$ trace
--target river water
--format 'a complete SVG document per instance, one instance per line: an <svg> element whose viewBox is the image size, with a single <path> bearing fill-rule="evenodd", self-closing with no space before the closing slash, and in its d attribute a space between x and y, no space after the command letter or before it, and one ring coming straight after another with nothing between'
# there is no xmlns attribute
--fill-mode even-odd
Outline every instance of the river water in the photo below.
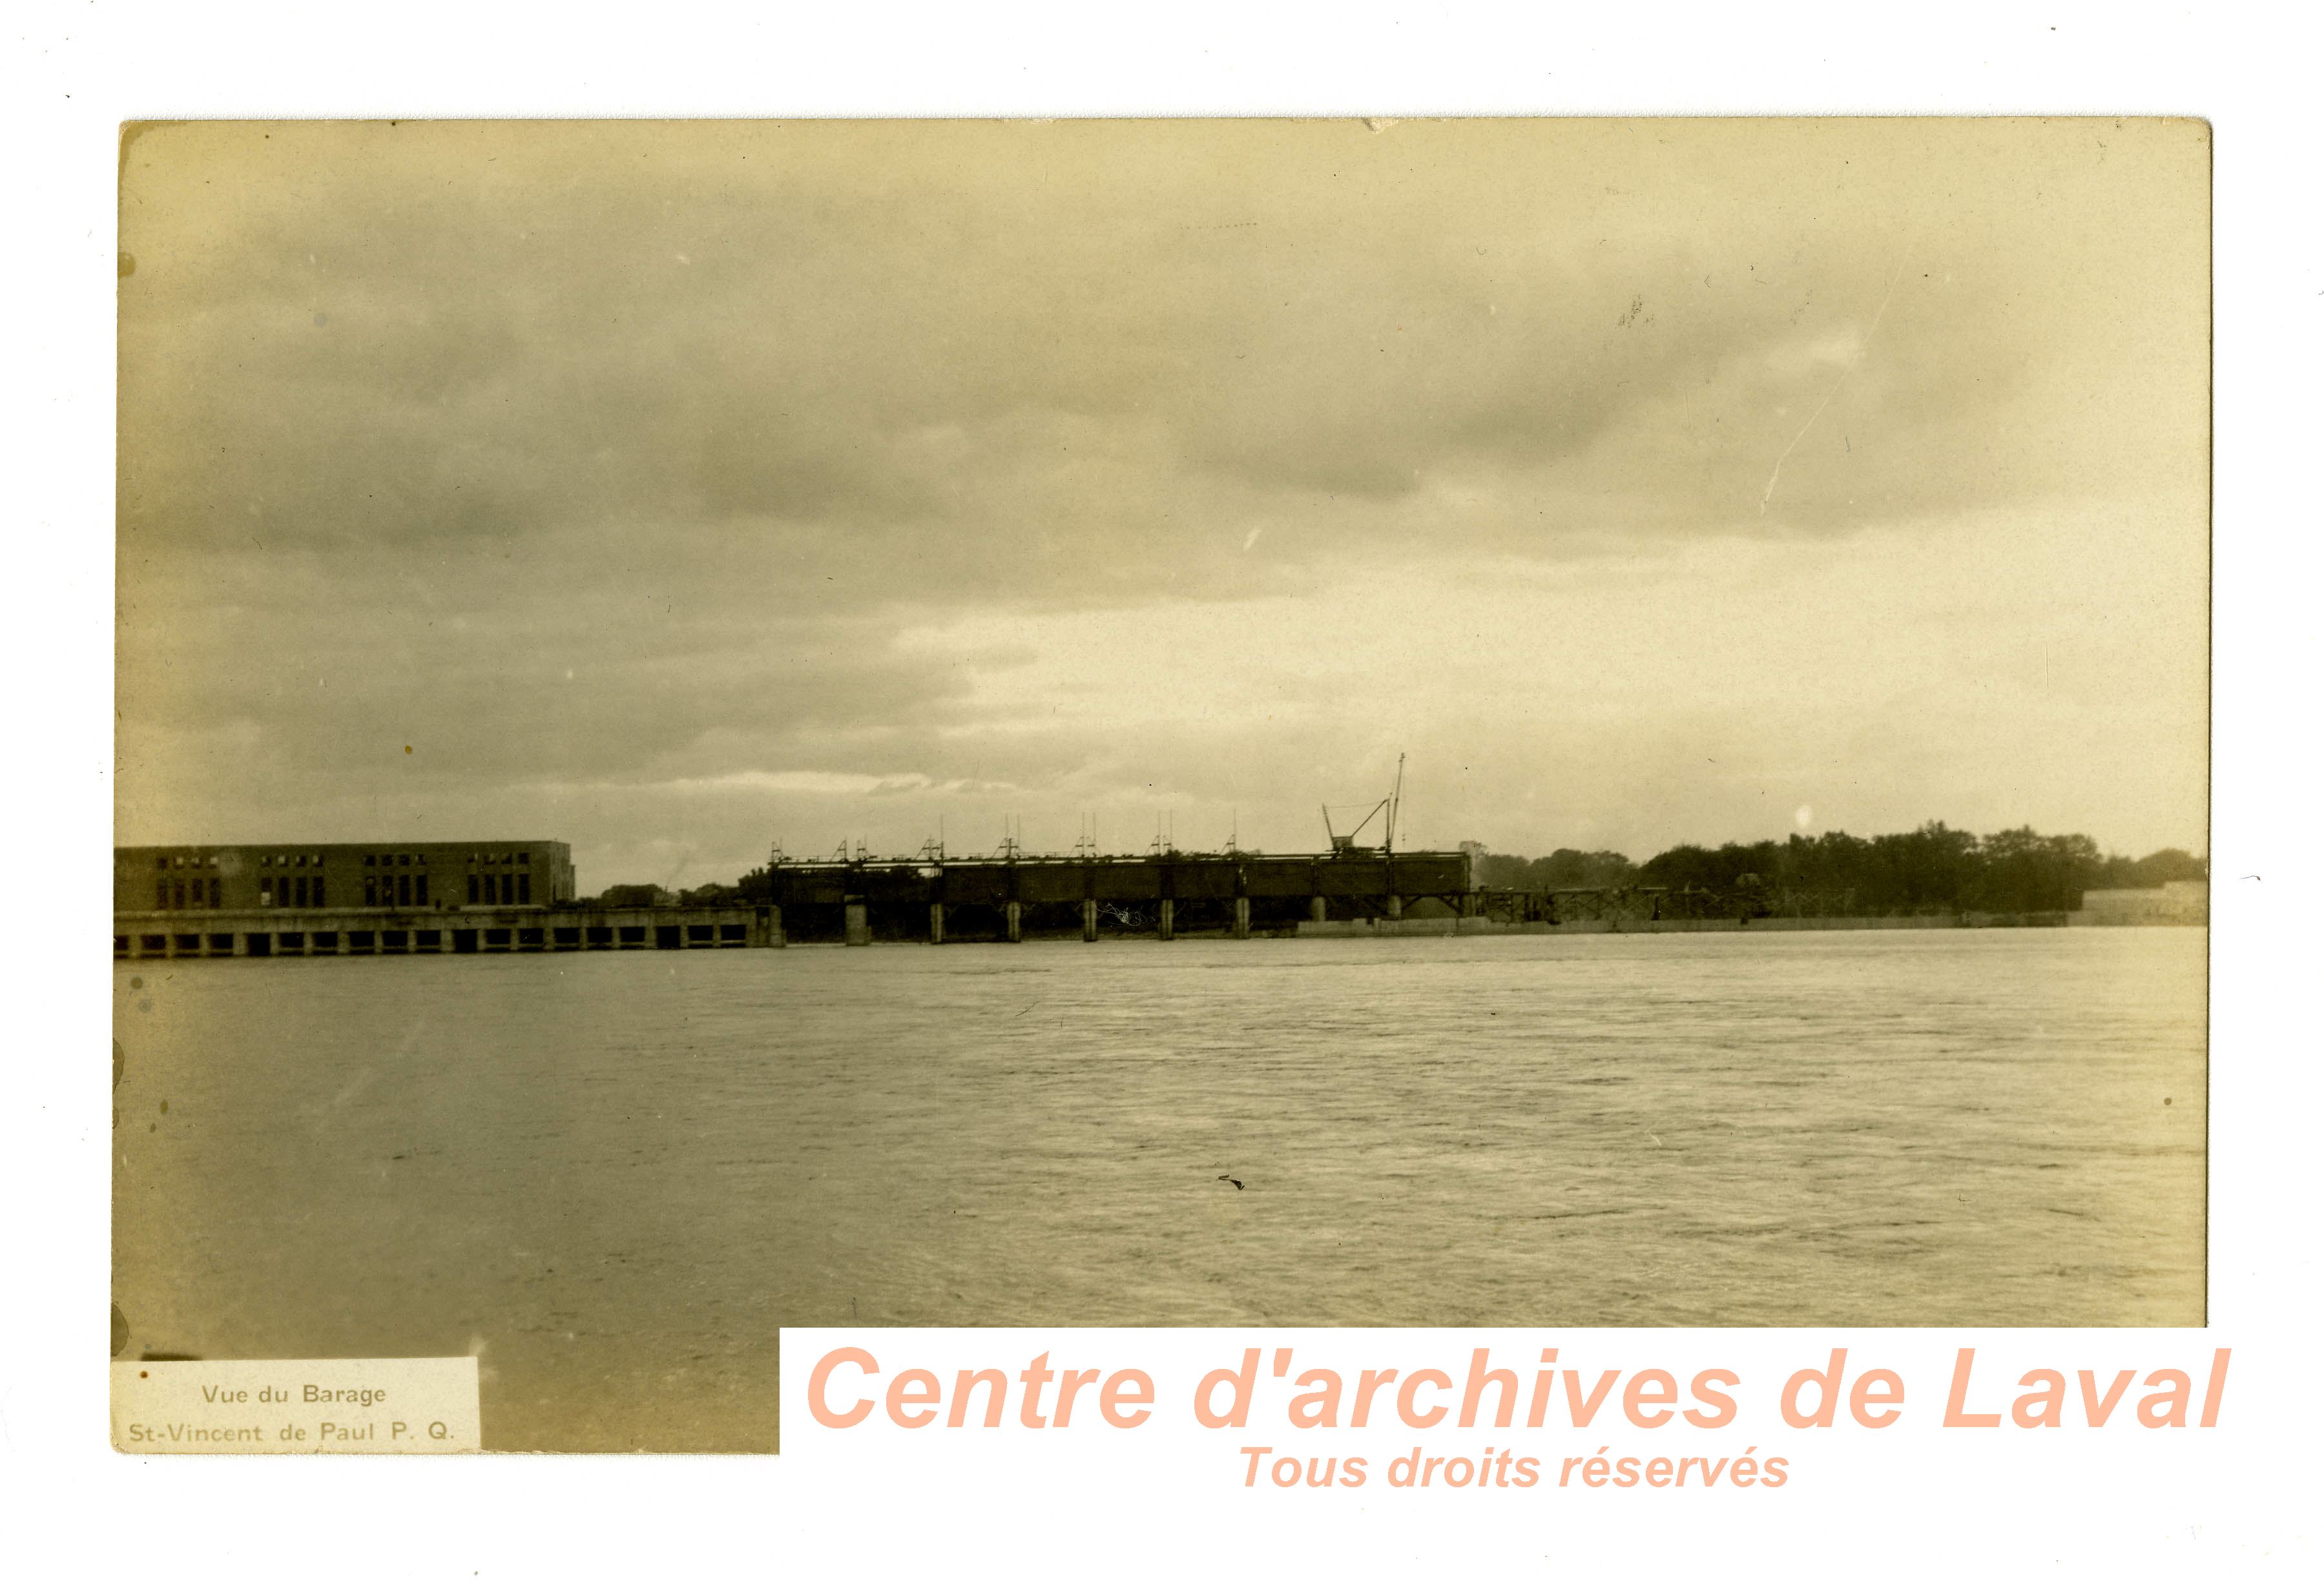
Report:
<svg viewBox="0 0 2324 1584"><path fill-rule="evenodd" d="M776 1329L782 1324L2181 1325L2203 1320L2206 931L2155 928L1103 943L116 965L115 1294L138 1349L226 1358L478 1354L488 1446L568 1450L771 1450L776 1433Z"/></svg>

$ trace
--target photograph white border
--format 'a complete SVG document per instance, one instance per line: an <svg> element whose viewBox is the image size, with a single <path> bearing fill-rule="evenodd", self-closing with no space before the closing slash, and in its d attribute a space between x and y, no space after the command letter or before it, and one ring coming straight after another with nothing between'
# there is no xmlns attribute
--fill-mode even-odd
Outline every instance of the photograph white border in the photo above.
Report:
<svg viewBox="0 0 2324 1584"><path fill-rule="evenodd" d="M2127 1577L2305 1570L2316 1559L2300 1408L2316 1292L2317 1045L2303 993L2315 976L2316 508L2311 483L2324 267L2314 201L2313 20L2253 7L2148 20L2115 7L1662 7L1552 18L1523 6L798 7L669 5L617 11L424 3L377 8L32 5L12 15L5 115L19 213L8 269L19 357L8 397L23 472L15 505L19 620L9 627L21 897L40 903L9 955L19 1026L0 1172L14 1211L0 1438L23 1575L158 1573L189 1580L273 1567L350 1578L683 1576L725 1564L771 1575L837 1567L1184 1577L1194 1569L1608 1568L2043 1573L2101 1563ZM2237 1349L2231 1413L2206 1439L2072 1442L2039 1464L1967 1459L1939 1436L1858 1447L1868 1478L1794 1488L1775 1521L1716 1507L1628 1510L1623 1522L1579 1522L1564 1508L1316 1507L1298 1520L1179 1471L1156 1485L1110 1479L1103 1457L1035 1465L976 1441L839 1487L794 1459L141 1460L110 1450L97 1328L107 1277L108 1128L95 876L110 838L113 170L121 121L203 115L1539 114L2195 114L2214 121L2216 261L2211 1329L2174 1350ZM1720 1332L1737 1367L1788 1372L1834 1332ZM1085 1333L1112 1357L1192 1346L1185 1333ZM1404 1332L1397 1352L1453 1351L1467 1333ZM1639 1333L1642 1358L1685 1333Z"/></svg>

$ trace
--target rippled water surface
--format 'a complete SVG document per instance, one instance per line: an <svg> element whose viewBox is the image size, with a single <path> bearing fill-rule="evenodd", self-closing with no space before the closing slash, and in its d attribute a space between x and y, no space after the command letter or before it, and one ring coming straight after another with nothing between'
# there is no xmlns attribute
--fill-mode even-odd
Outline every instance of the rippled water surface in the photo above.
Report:
<svg viewBox="0 0 2324 1584"><path fill-rule="evenodd" d="M2172 928L1084 944L116 965L115 1292L138 1348L221 1358L482 1353L487 1443L509 1448L771 1448L779 1324L2194 1324L2203 1319L2204 931Z"/></svg>

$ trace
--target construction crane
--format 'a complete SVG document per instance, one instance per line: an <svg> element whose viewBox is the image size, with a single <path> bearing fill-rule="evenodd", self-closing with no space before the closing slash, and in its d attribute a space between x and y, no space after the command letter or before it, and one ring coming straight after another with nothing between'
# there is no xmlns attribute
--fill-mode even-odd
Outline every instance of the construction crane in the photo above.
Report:
<svg viewBox="0 0 2324 1584"><path fill-rule="evenodd" d="M1331 850L1334 854L1357 852L1356 839L1374 818L1386 815L1382 845L1383 852L1392 855L1397 819L1400 809L1401 786L1406 755L1400 754L1396 779L1390 795L1372 806L1361 820L1349 832L1341 834L1332 824L1332 806L1322 805Z"/></svg>

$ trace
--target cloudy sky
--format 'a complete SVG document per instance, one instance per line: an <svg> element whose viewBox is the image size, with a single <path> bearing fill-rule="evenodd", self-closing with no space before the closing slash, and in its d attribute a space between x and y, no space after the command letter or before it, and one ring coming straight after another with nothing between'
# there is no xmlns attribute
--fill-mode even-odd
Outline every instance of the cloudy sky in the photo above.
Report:
<svg viewBox="0 0 2324 1584"><path fill-rule="evenodd" d="M1012 818L1033 847L1142 851L1166 819L1181 846L1320 847L1319 806L1377 799L1406 753L1405 842L1527 852L1951 824L2084 831L2114 851L2205 845L2209 146L2199 124L2086 122L210 124L145 129L123 154L116 831L121 842L563 837L584 883L725 879L785 848L990 851Z"/></svg>

